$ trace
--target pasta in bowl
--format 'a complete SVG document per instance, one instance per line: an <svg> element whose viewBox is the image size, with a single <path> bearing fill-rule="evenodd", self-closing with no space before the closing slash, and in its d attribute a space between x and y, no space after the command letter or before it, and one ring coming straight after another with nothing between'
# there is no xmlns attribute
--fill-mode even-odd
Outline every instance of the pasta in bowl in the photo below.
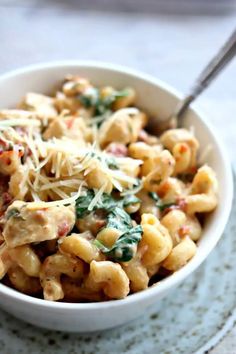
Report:
<svg viewBox="0 0 236 354"><path fill-rule="evenodd" d="M139 87L126 77L123 83L110 82L104 77L101 83L89 73L77 73L76 66L63 71L63 76L57 72L57 79L49 83L50 95L37 90L36 83L21 96L18 92L19 102L14 102L14 108L0 110L0 123L1 223L0 272L2 283L17 290L25 298L51 306L53 301L59 301L58 306L77 306L85 311L89 307L115 303L119 304L135 296L161 289L161 285L169 279L174 279L197 258L206 226L219 208L221 182L214 164L203 162L199 152L202 143L190 125L180 129L172 127L158 136L150 133L149 121L153 114L143 105ZM80 321L73 320L78 331ZM56 327L65 330L65 323ZM104 327L96 325L93 329Z"/></svg>

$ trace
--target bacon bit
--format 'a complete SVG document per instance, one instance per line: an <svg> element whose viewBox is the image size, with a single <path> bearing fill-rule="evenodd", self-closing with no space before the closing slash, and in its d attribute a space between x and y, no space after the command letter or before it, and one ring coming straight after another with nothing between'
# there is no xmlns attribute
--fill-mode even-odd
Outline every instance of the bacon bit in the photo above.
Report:
<svg viewBox="0 0 236 354"><path fill-rule="evenodd" d="M128 149L127 148L124 144L118 143L110 143L106 149L106 152L111 153L113 155L117 157L123 157L127 156Z"/></svg>
<svg viewBox="0 0 236 354"><path fill-rule="evenodd" d="M144 130L143 129L141 130L140 131L138 135L138 140L145 142L148 140L148 133Z"/></svg>
<svg viewBox="0 0 236 354"><path fill-rule="evenodd" d="M66 221L62 222L58 227L58 237L62 237L66 235L67 235L67 234L69 231L70 230L69 225Z"/></svg>
<svg viewBox="0 0 236 354"><path fill-rule="evenodd" d="M190 227L186 225L184 225L180 227L178 231L178 233L180 237L181 238L182 238L189 234L190 232Z"/></svg>
<svg viewBox="0 0 236 354"><path fill-rule="evenodd" d="M179 208L180 209L184 211L186 211L187 203L185 199L183 198L177 198L177 204Z"/></svg>
<svg viewBox="0 0 236 354"><path fill-rule="evenodd" d="M197 166L193 166L189 169L189 173L194 175L195 174L196 174L198 169Z"/></svg>
<svg viewBox="0 0 236 354"><path fill-rule="evenodd" d="M73 125L74 121L74 117L66 121L66 125L68 129L71 129Z"/></svg>

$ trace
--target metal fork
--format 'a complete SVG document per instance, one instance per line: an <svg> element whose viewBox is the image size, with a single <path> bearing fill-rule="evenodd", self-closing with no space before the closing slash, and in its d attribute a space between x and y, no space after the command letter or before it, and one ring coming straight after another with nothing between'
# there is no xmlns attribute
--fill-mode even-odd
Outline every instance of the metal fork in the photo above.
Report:
<svg viewBox="0 0 236 354"><path fill-rule="evenodd" d="M191 103L204 91L225 67L236 55L236 28L224 45L208 64L198 77L195 83L183 100L180 101L172 115L164 121L161 130L172 127L181 127L182 123L182 119L186 111Z"/></svg>

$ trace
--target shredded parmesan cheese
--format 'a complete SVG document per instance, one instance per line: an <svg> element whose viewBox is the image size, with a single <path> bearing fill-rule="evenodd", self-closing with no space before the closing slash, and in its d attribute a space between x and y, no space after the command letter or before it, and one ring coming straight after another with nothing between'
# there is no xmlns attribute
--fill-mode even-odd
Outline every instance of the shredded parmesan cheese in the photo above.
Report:
<svg viewBox="0 0 236 354"><path fill-rule="evenodd" d="M0 120L0 130L3 127L23 126L36 126L36 127L40 126L40 121L39 121L35 119L25 119L21 118L23 119L14 119Z"/></svg>
<svg viewBox="0 0 236 354"><path fill-rule="evenodd" d="M104 184L96 193L92 201L91 202L88 207L88 211L92 211L94 207L99 201L105 189L106 189L107 183L104 183Z"/></svg>

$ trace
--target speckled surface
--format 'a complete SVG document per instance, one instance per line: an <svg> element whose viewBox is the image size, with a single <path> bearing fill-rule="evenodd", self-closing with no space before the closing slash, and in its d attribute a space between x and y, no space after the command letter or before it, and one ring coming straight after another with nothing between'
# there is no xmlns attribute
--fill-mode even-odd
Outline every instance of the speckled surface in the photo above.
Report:
<svg viewBox="0 0 236 354"><path fill-rule="evenodd" d="M212 338L216 336L217 341L226 332L222 329L227 321L233 322L232 315L236 305L236 279L235 275L236 261L235 253L236 249L236 221L234 216L236 212L236 196L234 206L228 226L222 238L214 251L201 267L182 284L165 298L152 307L141 318L124 326L108 331L86 335L67 334L39 329L19 321L4 312L0 312L0 354L21 354L28 353L39 354L43 353L48 354L73 354L77 353L84 354L92 354L117 353L130 354L134 353L141 354L148 353L171 354L177 354L203 353L208 349L206 343L211 345ZM220 336L216 335L221 330ZM200 349L204 346L204 351Z"/></svg>

